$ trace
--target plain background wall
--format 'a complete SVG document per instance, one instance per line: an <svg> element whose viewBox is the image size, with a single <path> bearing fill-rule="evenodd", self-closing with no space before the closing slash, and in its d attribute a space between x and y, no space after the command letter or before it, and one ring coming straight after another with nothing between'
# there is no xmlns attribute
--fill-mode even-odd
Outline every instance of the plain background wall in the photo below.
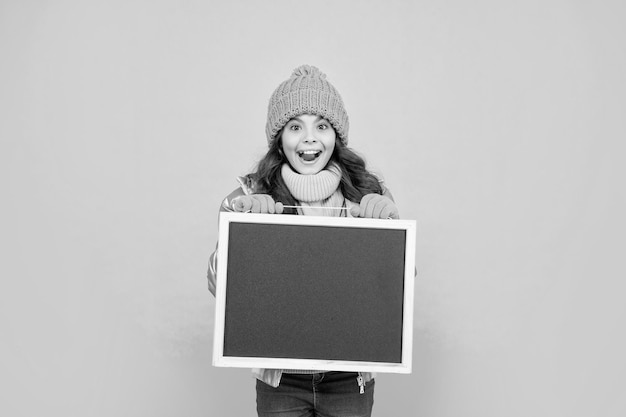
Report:
<svg viewBox="0 0 626 417"><path fill-rule="evenodd" d="M265 150L264 126L268 96L301 63L317 65L341 92L351 119L350 144L387 180L403 217L418 220L414 371L411 375L378 375L375 415L456 416L626 416L625 251L624 140L626 105L626 7L622 1L398 1L100 1L1 1L0 6L0 159L1 174L0 351L0 414L4 416L254 416L254 381L247 369L213 369L211 362L214 299L206 289L206 264L216 240L217 210L222 198L236 187L235 176L248 173Z"/></svg>

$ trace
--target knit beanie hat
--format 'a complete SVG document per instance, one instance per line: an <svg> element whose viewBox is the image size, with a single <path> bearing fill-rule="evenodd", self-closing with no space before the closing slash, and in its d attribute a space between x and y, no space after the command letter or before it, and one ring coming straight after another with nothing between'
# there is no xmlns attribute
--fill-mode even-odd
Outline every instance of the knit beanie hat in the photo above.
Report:
<svg viewBox="0 0 626 417"><path fill-rule="evenodd" d="M320 71L316 66L302 65L294 70L290 78L279 85L270 98L268 109L268 116L266 126L266 134L269 146L276 139L276 135L291 118L304 114L311 114L321 116L329 121L343 143L347 145L348 139L349 121L341 97L335 87L326 80L326 75Z"/></svg>

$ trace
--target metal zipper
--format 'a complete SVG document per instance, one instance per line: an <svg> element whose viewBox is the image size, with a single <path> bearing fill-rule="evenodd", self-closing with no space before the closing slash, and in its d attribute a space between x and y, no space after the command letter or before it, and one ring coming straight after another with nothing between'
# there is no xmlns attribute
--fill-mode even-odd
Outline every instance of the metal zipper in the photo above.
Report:
<svg viewBox="0 0 626 417"><path fill-rule="evenodd" d="M357 381L359 388L359 394L364 394L365 386L366 384L363 377L361 372L358 372Z"/></svg>

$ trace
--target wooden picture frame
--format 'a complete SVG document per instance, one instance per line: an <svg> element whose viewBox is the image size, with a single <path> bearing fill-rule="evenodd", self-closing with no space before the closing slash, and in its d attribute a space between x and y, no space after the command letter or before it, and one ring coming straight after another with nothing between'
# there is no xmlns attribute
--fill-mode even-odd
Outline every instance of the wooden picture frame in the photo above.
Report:
<svg viewBox="0 0 626 417"><path fill-rule="evenodd" d="M213 366L230 367L406 373L411 373L415 256L416 221L412 220L395 220L222 212L219 219L219 232L213 360Z"/></svg>

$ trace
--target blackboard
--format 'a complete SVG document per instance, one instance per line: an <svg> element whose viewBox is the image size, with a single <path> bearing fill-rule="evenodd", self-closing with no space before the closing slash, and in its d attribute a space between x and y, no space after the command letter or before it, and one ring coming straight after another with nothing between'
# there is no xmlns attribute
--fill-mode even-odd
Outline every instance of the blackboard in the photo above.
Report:
<svg viewBox="0 0 626 417"><path fill-rule="evenodd" d="M216 317L214 347L214 365L219 366L390 372L410 372L412 334L415 222L403 220L383 220L305 216L222 213L220 217L220 231L218 259Z"/></svg>

